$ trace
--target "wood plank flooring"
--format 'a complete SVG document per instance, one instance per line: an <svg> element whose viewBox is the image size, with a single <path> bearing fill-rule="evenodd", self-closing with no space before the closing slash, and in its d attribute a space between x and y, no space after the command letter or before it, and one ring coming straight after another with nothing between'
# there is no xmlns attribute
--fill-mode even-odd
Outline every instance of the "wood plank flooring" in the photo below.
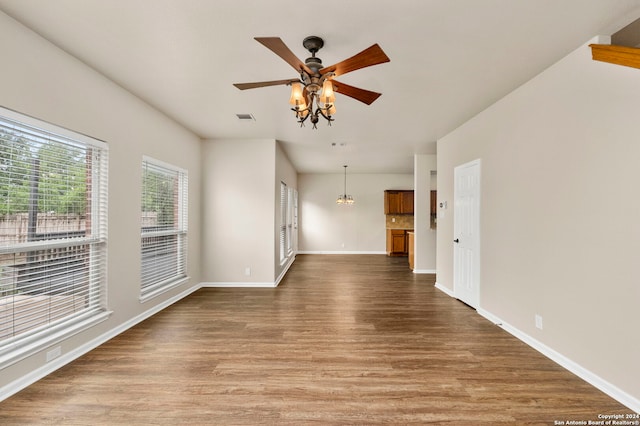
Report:
<svg viewBox="0 0 640 426"><path fill-rule="evenodd" d="M404 258L392 258L381 255L300 255L277 289L202 289L1 403L0 420L1 425L153 425L356 424L438 424L467 425L532 424L553 425L555 421L598 420L598 414L630 413L629 410L476 314L474 310L434 289L434 276L411 274Z"/></svg>

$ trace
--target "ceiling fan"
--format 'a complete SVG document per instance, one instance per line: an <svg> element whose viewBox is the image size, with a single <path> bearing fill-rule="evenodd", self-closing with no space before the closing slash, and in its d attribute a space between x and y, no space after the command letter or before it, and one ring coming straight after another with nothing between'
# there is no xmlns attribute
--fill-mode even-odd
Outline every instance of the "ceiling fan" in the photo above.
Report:
<svg viewBox="0 0 640 426"><path fill-rule="evenodd" d="M379 45L375 44L355 55L331 66L324 67L320 58L316 57L316 53L325 45L323 39L317 36L309 36L304 39L302 44L312 55L303 62L293 53L279 37L255 37L255 40L271 50L298 71L300 75L300 79L289 79L249 83L237 83L233 85L241 90L278 85L292 85L292 92L290 101L297 120L303 126L308 117L315 128L320 116L324 117L330 125L333 120L332 116L335 112L335 92L348 96L369 105L375 101L381 94L352 86L336 81L335 77L363 68L391 61Z"/></svg>

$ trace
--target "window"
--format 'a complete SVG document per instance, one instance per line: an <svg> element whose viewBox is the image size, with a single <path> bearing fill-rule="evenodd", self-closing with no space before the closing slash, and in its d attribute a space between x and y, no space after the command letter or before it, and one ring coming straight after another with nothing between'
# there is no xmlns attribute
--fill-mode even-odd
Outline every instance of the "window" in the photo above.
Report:
<svg viewBox="0 0 640 426"><path fill-rule="evenodd" d="M293 207L292 212L293 218L292 222L293 222L292 236L292 240L296 239L296 242L292 243L295 245L297 241L298 218L298 191L294 189L293 192Z"/></svg>
<svg viewBox="0 0 640 426"><path fill-rule="evenodd" d="M286 220L286 230L287 252L287 258L291 255L293 251L293 233L294 195L294 191L293 187L288 189L288 194Z"/></svg>
<svg viewBox="0 0 640 426"><path fill-rule="evenodd" d="M280 247L280 259L281 265L286 260L287 256L287 206L288 196L287 185L283 182L281 182L280 193L280 233L279 237Z"/></svg>
<svg viewBox="0 0 640 426"><path fill-rule="evenodd" d="M182 283L187 279L186 268L187 234L187 207L188 179L186 171L150 158L144 157L142 171L141 230L141 297L143 301Z"/></svg>
<svg viewBox="0 0 640 426"><path fill-rule="evenodd" d="M282 265L293 253L293 232L294 228L297 228L297 192L292 188L288 188L284 182L281 182L280 201L281 214L280 223L280 234L279 238L280 242L280 261Z"/></svg>
<svg viewBox="0 0 640 426"><path fill-rule="evenodd" d="M0 368L56 342L107 317L105 294L106 274L107 150L105 143L11 111L0 108Z"/></svg>

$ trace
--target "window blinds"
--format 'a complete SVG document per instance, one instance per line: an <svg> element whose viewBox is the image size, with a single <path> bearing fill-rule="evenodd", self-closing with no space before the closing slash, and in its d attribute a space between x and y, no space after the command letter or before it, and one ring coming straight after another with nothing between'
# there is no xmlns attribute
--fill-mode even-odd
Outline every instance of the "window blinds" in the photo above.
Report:
<svg viewBox="0 0 640 426"><path fill-rule="evenodd" d="M279 237L280 257L280 262L282 263L286 260L287 254L287 202L288 198L287 185L283 182L281 182L280 189L280 233Z"/></svg>
<svg viewBox="0 0 640 426"><path fill-rule="evenodd" d="M187 229L187 201L188 177L186 171L150 158L145 157L143 161L142 172L141 227L141 298L151 297L179 283L186 278Z"/></svg>
<svg viewBox="0 0 640 426"><path fill-rule="evenodd" d="M293 226L293 209L294 203L293 198L294 192L293 188L289 188L288 190L286 218L286 241L287 251L286 253L288 258L292 254L293 248L292 228Z"/></svg>
<svg viewBox="0 0 640 426"><path fill-rule="evenodd" d="M294 236L294 228L297 228L297 190L290 188L283 182L281 182L280 191L280 233L279 237L280 257L280 263L282 264L293 254Z"/></svg>
<svg viewBox="0 0 640 426"><path fill-rule="evenodd" d="M34 346L75 327L80 323L105 312L106 241L107 233L107 146L103 142L0 108L0 366L22 349Z"/></svg>

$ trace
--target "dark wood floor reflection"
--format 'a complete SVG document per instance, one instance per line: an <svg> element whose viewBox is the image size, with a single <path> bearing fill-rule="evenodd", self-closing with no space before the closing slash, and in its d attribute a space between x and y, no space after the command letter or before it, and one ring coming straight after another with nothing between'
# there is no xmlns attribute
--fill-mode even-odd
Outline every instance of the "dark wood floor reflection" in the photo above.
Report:
<svg viewBox="0 0 640 426"><path fill-rule="evenodd" d="M175 424L203 425L304 424L453 424L457 425L554 424L555 420L596 420L599 413L626 413L630 411L475 313L472 309L434 289L434 276L412 274L403 258L390 258L383 255L300 255L277 289L202 289L0 404L0 424L112 425Z"/></svg>

